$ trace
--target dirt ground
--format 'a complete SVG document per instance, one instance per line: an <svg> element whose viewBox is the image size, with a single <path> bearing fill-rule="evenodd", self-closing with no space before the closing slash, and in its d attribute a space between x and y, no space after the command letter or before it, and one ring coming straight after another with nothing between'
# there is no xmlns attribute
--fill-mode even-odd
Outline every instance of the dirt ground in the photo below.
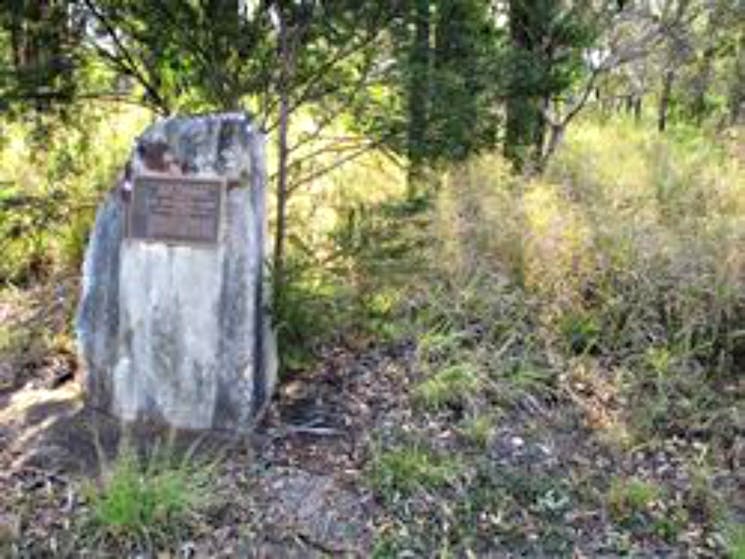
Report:
<svg viewBox="0 0 745 559"><path fill-rule="evenodd" d="M285 383L255 434L245 439L228 438L223 434L208 435L199 441L200 455L220 455L217 506L205 516L203 530L181 544L185 556L208 556L303 557L333 554L367 556L373 545L373 519L376 507L372 493L360 481L369 445L370 427L385 409L395 404L390 383L369 367L370 363L390 361L391 357L374 352L355 362L348 352L329 353L323 368L298 380ZM114 457L122 432L114 419L84 408L80 386L74 377L59 385L41 376L0 395L0 435L2 439L0 489L0 529L21 556L81 554L68 534L85 505L77 491L81 480L100 474L103 461ZM161 435L138 431L134 438L146 443ZM194 439L185 433L184 440L190 443Z"/></svg>
<svg viewBox="0 0 745 559"><path fill-rule="evenodd" d="M414 413L406 400L414 349L406 344L358 353L343 349L331 350L316 371L285 383L259 429L249 439L228 441L218 436L204 445L203 453L229 448L220 461L216 503L178 546L182 557L274 557L371 556L380 531L401 521L394 509L384 507L365 479L372 447L394 437L403 425L429 439L444 452L461 453L457 434L447 422ZM0 417L2 479L2 530L15 540L15 554L28 557L86 555L69 535L85 505L78 492L79 481L99 470L97 443L113 455L118 439L116 422L84 410L77 383L73 380L51 389L37 381L2 395ZM586 412L567 403L527 403L502 420L483 454L509 480L515 475L563 480L576 486L602 485L611 475L635 476L658 480L682 500L690 489L689 459L702 447L692 440L669 441L667 448L642 448L622 453L603 443L588 425ZM562 517L560 528L573 542L575 556L615 555L607 552L622 535L603 509L583 504ZM721 556L723 544L692 519L677 542L670 544L655 538L638 539L630 549L640 557ZM712 473L715 483L730 494L734 502L745 503L745 469L734 465ZM545 555L528 545L530 534L511 550L509 540L492 551L497 557ZM547 530L526 516L519 521L525 529Z"/></svg>

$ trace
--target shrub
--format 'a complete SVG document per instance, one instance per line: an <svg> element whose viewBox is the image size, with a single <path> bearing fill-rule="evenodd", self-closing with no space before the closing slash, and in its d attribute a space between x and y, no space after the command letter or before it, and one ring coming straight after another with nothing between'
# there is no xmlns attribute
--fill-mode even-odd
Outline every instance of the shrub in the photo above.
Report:
<svg viewBox="0 0 745 559"><path fill-rule="evenodd" d="M7 123L0 131L0 251L0 283L29 284L57 271L77 273L95 207L102 193L113 187L118 173L124 164L131 141L142 127L149 115L144 109L125 109L95 104L75 112L62 124L51 117L38 128L38 121Z"/></svg>

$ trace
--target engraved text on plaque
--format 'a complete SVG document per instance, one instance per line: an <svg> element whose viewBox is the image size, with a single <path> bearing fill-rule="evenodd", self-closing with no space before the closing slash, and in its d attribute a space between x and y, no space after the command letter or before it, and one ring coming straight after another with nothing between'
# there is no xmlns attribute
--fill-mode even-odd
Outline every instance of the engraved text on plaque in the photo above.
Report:
<svg viewBox="0 0 745 559"><path fill-rule="evenodd" d="M180 243L213 244L218 240L224 182L220 180L204 179L189 177L138 177L135 181L128 213L127 236L132 239Z"/></svg>

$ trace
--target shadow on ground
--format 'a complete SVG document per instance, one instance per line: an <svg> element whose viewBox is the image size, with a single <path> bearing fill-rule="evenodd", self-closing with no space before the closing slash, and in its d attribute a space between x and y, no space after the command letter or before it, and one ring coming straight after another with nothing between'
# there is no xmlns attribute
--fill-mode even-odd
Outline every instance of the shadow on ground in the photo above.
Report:
<svg viewBox="0 0 745 559"><path fill-rule="evenodd" d="M170 433L142 426L124 428L113 418L85 407L78 383L73 380L53 389L30 385L0 396L0 426L1 508L0 523L20 542L19 555L34 556L57 548L57 554L75 553L75 523L86 505L78 489L85 480L97 479L112 461L125 440L134 442L140 450L165 445L178 454L196 448L195 457L219 457L216 506L205 517L204 533L195 533L189 544L199 556L208 556L303 557L333 554L367 555L373 546L373 518L376 506L371 492L361 480L368 450L372 425L385 408L396 405L390 394L400 393L377 371L407 350L375 351L359 359L343 349L329 353L320 370L284 384L258 429L249 438L216 433L201 436L186 432Z"/></svg>

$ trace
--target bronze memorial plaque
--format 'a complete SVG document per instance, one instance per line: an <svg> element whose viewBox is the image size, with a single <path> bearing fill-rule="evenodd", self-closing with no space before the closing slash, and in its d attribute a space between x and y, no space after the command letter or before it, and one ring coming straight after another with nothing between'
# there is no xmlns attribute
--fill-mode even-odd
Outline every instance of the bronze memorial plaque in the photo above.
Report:
<svg viewBox="0 0 745 559"><path fill-rule="evenodd" d="M128 211L127 236L131 239L192 244L215 244L218 240L224 185L222 180L188 177L138 177L135 181Z"/></svg>

